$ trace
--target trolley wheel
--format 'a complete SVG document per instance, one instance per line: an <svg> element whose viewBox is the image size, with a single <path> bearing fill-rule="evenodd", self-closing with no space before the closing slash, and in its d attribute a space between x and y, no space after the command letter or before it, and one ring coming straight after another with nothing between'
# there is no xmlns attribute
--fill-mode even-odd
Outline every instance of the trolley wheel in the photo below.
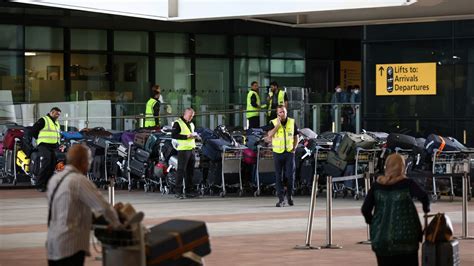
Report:
<svg viewBox="0 0 474 266"><path fill-rule="evenodd" d="M436 202L438 199L439 198L437 194L432 194L431 196L432 202Z"/></svg>
<svg viewBox="0 0 474 266"><path fill-rule="evenodd" d="M337 198L338 196L336 191L333 191L333 195L332 196L333 198Z"/></svg>
<svg viewBox="0 0 474 266"><path fill-rule="evenodd" d="M360 198L359 194L355 194L354 197L355 200L359 200Z"/></svg>
<svg viewBox="0 0 474 266"><path fill-rule="evenodd" d="M260 192L258 190L254 192L254 197L256 197L260 196Z"/></svg>
<svg viewBox="0 0 474 266"><path fill-rule="evenodd" d="M130 183L128 186L128 191L131 192L132 191L132 187Z"/></svg>
<svg viewBox="0 0 474 266"><path fill-rule="evenodd" d="M219 193L220 198L221 197L225 197L225 195L226 193L222 191L222 192Z"/></svg>
<svg viewBox="0 0 474 266"><path fill-rule="evenodd" d="M213 196L214 193L212 188L210 188L209 191L209 195L212 196Z"/></svg>
<svg viewBox="0 0 474 266"><path fill-rule="evenodd" d="M144 186L144 191L146 194L149 190L148 186L146 183Z"/></svg>
<svg viewBox="0 0 474 266"><path fill-rule="evenodd" d="M15 178L13 181L13 185L16 186L17 182Z"/></svg>
<svg viewBox="0 0 474 266"><path fill-rule="evenodd" d="M243 190L239 190L238 192L238 196L241 197L242 197L244 193Z"/></svg>
<svg viewBox="0 0 474 266"><path fill-rule="evenodd" d="M470 195L472 194L469 194L467 200L470 201L471 201L472 196Z"/></svg>
<svg viewBox="0 0 474 266"><path fill-rule="evenodd" d="M139 189L140 189L140 181L137 181L136 184L136 188Z"/></svg>
<svg viewBox="0 0 474 266"><path fill-rule="evenodd" d="M344 189L343 192L343 198L346 198L348 194L348 193L347 189ZM355 198L355 197L354 196L354 198Z"/></svg>

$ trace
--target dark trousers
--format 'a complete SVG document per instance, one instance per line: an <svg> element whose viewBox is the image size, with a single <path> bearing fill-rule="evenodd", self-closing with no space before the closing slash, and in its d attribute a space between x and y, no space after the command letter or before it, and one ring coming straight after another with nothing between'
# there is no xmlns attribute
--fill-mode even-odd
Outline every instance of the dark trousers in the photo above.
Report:
<svg viewBox="0 0 474 266"><path fill-rule="evenodd" d="M287 197L292 196L294 187L295 162L295 154L290 152L284 152L280 154L273 152L275 169L276 179L276 187L277 195L280 201L284 201L284 192L283 179L287 180Z"/></svg>
<svg viewBox="0 0 474 266"><path fill-rule="evenodd" d="M54 173L55 168L56 164L56 158L54 148L51 147L47 145L41 144L38 146L38 150L40 158L40 168L38 174L38 179L37 186L40 187L46 187L49 180Z"/></svg>
<svg viewBox="0 0 474 266"><path fill-rule="evenodd" d="M184 151L178 151L178 168L177 170L176 191L178 194L183 193L183 178L185 183L185 193L190 193L192 190L192 181L194 172L195 158L193 150L188 150Z"/></svg>
<svg viewBox="0 0 474 266"><path fill-rule="evenodd" d="M248 128L256 128L260 127L260 121L259 116L255 116L255 117L248 118Z"/></svg>
<svg viewBox="0 0 474 266"><path fill-rule="evenodd" d="M54 260L48 260L48 265L51 266L83 266L84 264L85 255L85 251L80 251L75 254L69 257L68 257L58 260L52 261Z"/></svg>
<svg viewBox="0 0 474 266"><path fill-rule="evenodd" d="M411 253L413 254L408 254L389 256L382 256L376 255L377 259L378 266L397 266L401 265L406 266L417 266L419 265L418 258L418 253Z"/></svg>

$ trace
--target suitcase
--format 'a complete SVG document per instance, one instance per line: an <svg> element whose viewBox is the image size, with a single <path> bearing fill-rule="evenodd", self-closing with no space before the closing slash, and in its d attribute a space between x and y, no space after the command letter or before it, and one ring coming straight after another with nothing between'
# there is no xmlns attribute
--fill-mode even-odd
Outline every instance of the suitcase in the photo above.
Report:
<svg viewBox="0 0 474 266"><path fill-rule="evenodd" d="M337 168L338 168L341 173L340 174L344 171L347 165L347 161L341 159L334 151L330 151L328 154L327 164L328 162L328 164Z"/></svg>
<svg viewBox="0 0 474 266"><path fill-rule="evenodd" d="M23 129L24 127L13 122L5 122L0 124L0 142L2 142L3 141L6 134L9 129Z"/></svg>
<svg viewBox="0 0 474 266"><path fill-rule="evenodd" d="M232 144L231 143L225 140L221 139L208 139L210 140L206 141L202 147L202 154L210 159L214 161L219 160L222 158L221 153L222 155L223 147L225 146L229 146Z"/></svg>
<svg viewBox="0 0 474 266"><path fill-rule="evenodd" d="M311 186L314 174L314 159L312 156L310 159L306 159L302 161L300 166L299 169L299 180L301 184L307 186Z"/></svg>
<svg viewBox="0 0 474 266"><path fill-rule="evenodd" d="M121 136L121 140L122 144L123 144L127 147L128 147L130 142L134 143L133 142L136 134L135 132L128 131L124 131Z"/></svg>
<svg viewBox="0 0 474 266"><path fill-rule="evenodd" d="M199 257L203 257L211 253L211 249L210 245L209 236L205 222L186 220L170 220L168 221L150 228L150 232L146 238L146 251L147 265L191 265L182 261L182 255L186 253L191 252Z"/></svg>
<svg viewBox="0 0 474 266"><path fill-rule="evenodd" d="M318 137L318 136L314 131L309 128L302 128L304 129L299 129L299 132L297 132L305 138L308 139L314 139Z"/></svg>
<svg viewBox="0 0 474 266"><path fill-rule="evenodd" d="M18 150L17 153L16 159L16 163L25 173L29 173L29 170L30 160L27 156L25 152L22 150Z"/></svg>
<svg viewBox="0 0 474 266"><path fill-rule="evenodd" d="M134 138L133 143L136 146L140 148L144 149L145 145L147 141L147 140L151 134L152 133L147 132L143 132L141 133L137 133Z"/></svg>
<svg viewBox="0 0 474 266"><path fill-rule="evenodd" d="M369 149L373 149L376 143L375 139L370 136L366 134L355 134L347 132L341 142L336 151L340 159L347 161L353 161L355 158L357 148Z"/></svg>
<svg viewBox="0 0 474 266"><path fill-rule="evenodd" d="M195 130L197 134L198 133L203 143L210 139L217 139L218 137L213 130L206 128L198 128Z"/></svg>
<svg viewBox="0 0 474 266"><path fill-rule="evenodd" d="M168 140L164 141L162 146L161 149L161 153L160 157L162 157L161 160L166 161L168 161L173 155L177 155L177 150L173 147L172 142L171 140Z"/></svg>
<svg viewBox="0 0 474 266"><path fill-rule="evenodd" d="M155 158L159 157L159 153L160 145L159 147L161 137L165 136L167 134L163 133L152 133L148 138L143 149L150 153L150 155L154 158Z"/></svg>
<svg viewBox="0 0 474 266"><path fill-rule="evenodd" d="M96 127L94 128L86 128L81 130L80 133L85 137L83 138L94 139L98 137L109 137L113 134L102 127Z"/></svg>
<svg viewBox="0 0 474 266"><path fill-rule="evenodd" d="M438 135L432 134L430 134L427 138L424 146L426 150L429 154L433 154L433 153L436 148L439 152L444 151L460 151L466 149L465 146L460 143L455 139L451 137L443 137Z"/></svg>
<svg viewBox="0 0 474 266"><path fill-rule="evenodd" d="M80 140L84 138L84 137L80 132L74 131L66 131L68 132L63 131L62 133L61 131L61 137L65 140L67 141L72 140Z"/></svg>
<svg viewBox="0 0 474 266"><path fill-rule="evenodd" d="M4 142L0 142L0 156L3 156L4 151L3 146L4 148L3 143ZM2 169L1 167L0 169Z"/></svg>
<svg viewBox="0 0 474 266"><path fill-rule="evenodd" d="M4 149L11 150L13 150L15 143L15 139L17 139L22 140L22 139L24 135L24 129L15 128L11 128L7 130L3 141Z"/></svg>
<svg viewBox="0 0 474 266"><path fill-rule="evenodd" d="M452 240L448 242L433 243L425 241L422 246L422 266L447 266L460 265L459 244L458 240Z"/></svg>
<svg viewBox="0 0 474 266"><path fill-rule="evenodd" d="M324 165L324 172L326 176L338 177L342 176L343 172L340 168L331 164L328 163Z"/></svg>
<svg viewBox="0 0 474 266"><path fill-rule="evenodd" d="M417 143L415 138L411 136L397 133L390 133L387 138L387 147L392 150L395 150L395 148L408 149L412 149Z"/></svg>
<svg viewBox="0 0 474 266"><path fill-rule="evenodd" d="M147 169L148 167L148 163L139 161L140 160L133 159L131 160L130 161L130 171L132 175L136 176L141 178L146 176Z"/></svg>
<svg viewBox="0 0 474 266"><path fill-rule="evenodd" d="M150 157L150 153L142 149L138 148L137 148L132 155L133 159L137 160L141 162L147 162Z"/></svg>

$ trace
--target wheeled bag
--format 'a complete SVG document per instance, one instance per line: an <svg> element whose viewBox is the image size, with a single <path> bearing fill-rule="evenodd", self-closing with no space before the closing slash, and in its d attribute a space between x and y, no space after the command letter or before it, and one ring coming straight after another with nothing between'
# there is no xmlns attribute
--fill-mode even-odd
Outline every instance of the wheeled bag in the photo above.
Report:
<svg viewBox="0 0 474 266"><path fill-rule="evenodd" d="M146 132L141 132L143 133L138 133L136 134L134 139L133 144L138 147L144 149L145 145L147 141L147 140L151 134L152 133Z"/></svg>
<svg viewBox="0 0 474 266"><path fill-rule="evenodd" d="M221 158L221 154L223 150L224 146L229 146L232 144L231 143L225 140L221 139L209 139L202 147L202 154L207 157L211 160L220 160Z"/></svg>
<svg viewBox="0 0 474 266"><path fill-rule="evenodd" d="M193 257L203 257L211 253L209 236L205 222L186 220L171 220L150 228L150 232L146 238L146 253L147 265L195 265L182 256L184 254L191 253Z"/></svg>
<svg viewBox="0 0 474 266"><path fill-rule="evenodd" d="M130 160L130 171L132 175L136 176L141 178L146 176L148 165L148 163L147 162L143 162L135 159L131 159L133 160Z"/></svg>
<svg viewBox="0 0 474 266"><path fill-rule="evenodd" d="M134 143L133 142L136 134L136 132L128 131L124 131L121 136L121 140L122 144L123 144L127 147L128 147L130 142Z"/></svg>
<svg viewBox="0 0 474 266"><path fill-rule="evenodd" d="M334 167L338 169L338 171L331 171L337 173L340 171L341 172L339 175L343 173L347 165L347 161L341 159L336 152L332 151L331 150L328 154L327 164ZM331 170L331 167L328 168Z"/></svg>

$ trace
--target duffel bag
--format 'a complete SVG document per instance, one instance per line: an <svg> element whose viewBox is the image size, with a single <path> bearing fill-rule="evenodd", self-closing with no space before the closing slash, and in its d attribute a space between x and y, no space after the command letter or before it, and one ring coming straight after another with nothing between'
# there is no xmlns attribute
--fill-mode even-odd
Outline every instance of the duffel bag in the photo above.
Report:
<svg viewBox="0 0 474 266"><path fill-rule="evenodd" d="M433 154L434 150L438 150L438 152L445 151L461 151L467 148L455 139L451 137L443 137L438 135L432 134L427 137L424 147L429 154Z"/></svg>
<svg viewBox="0 0 474 266"><path fill-rule="evenodd" d="M80 140L84 138L84 137L80 132L74 131L64 131L62 132L61 133L61 137L65 140L67 141L72 140Z"/></svg>
<svg viewBox="0 0 474 266"><path fill-rule="evenodd" d="M404 149L411 149L415 146L417 145L416 139L413 137L408 135L396 133L390 133L387 138L387 148L394 150L397 148Z"/></svg>
<svg viewBox="0 0 474 266"><path fill-rule="evenodd" d="M215 139L219 138L216 133L212 130L207 128L198 128L195 130L197 134L198 133L203 143L207 141L209 139Z"/></svg>
<svg viewBox="0 0 474 266"><path fill-rule="evenodd" d="M121 136L121 140L122 144L123 144L127 147L128 147L130 142L134 143L133 142L136 134L136 132L130 131L124 131Z"/></svg>
<svg viewBox="0 0 474 266"><path fill-rule="evenodd" d="M346 161L350 161L354 160L356 153L357 148L369 149L373 149L376 143L375 139L370 136L366 134L355 134L347 132L344 137L339 146L337 150L338 157Z"/></svg>
<svg viewBox="0 0 474 266"><path fill-rule="evenodd" d="M14 148L15 143L15 139L19 139L20 140L23 138L24 134L24 129L15 128L11 128L6 131L6 133L3 142L4 147L2 148L9 150L13 150Z"/></svg>

